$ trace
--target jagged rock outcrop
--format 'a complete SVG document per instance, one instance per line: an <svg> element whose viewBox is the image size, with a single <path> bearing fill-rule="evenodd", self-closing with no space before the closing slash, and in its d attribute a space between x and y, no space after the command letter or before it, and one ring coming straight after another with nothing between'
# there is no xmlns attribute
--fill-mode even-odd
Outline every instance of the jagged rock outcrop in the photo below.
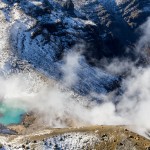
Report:
<svg viewBox="0 0 150 150"><path fill-rule="evenodd" d="M124 1L122 0L119 4L118 2L119 9L120 7L120 12L121 12L124 19L130 27L134 29L138 27L140 25L145 22L147 17L150 15L150 11L149 6L150 8L150 2L146 0L136 0L130 1L128 0Z"/></svg>

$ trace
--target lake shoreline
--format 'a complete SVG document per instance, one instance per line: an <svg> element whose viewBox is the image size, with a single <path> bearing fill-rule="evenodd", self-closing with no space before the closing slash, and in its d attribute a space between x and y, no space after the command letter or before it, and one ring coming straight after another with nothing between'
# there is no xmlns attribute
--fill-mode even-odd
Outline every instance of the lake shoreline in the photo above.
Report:
<svg viewBox="0 0 150 150"><path fill-rule="evenodd" d="M13 107L10 105L4 102L0 101L0 124L2 124L6 126L13 124L14 125L21 124L21 123L24 118L24 115L25 117L27 111L21 108L17 107Z"/></svg>
<svg viewBox="0 0 150 150"><path fill-rule="evenodd" d="M7 125L7 129L8 128L15 131L19 134L24 134L28 131L26 130L30 130L30 126L36 126L36 123L35 122L37 118L33 112L29 112L24 114L23 113L21 120L21 122L17 124L13 124Z"/></svg>

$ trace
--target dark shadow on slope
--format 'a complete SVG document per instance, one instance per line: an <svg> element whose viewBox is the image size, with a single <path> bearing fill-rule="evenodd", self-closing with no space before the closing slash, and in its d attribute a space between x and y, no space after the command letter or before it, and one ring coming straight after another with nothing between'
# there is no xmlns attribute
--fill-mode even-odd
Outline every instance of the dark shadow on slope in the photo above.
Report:
<svg viewBox="0 0 150 150"><path fill-rule="evenodd" d="M134 32L128 25L125 21L121 14L117 5L115 6L117 10L116 9L117 13L112 13L111 11L111 15L99 2L93 2L95 3L91 3L83 7L82 10L87 14L87 18L91 19L92 20L97 23L100 32L96 34L104 34L103 38L104 39L100 40L100 37L97 36L99 40L99 44L101 40L102 41L101 44L103 44L102 48L99 47L94 49L94 52L92 48L91 53L95 52L94 53L94 54L90 56L94 56L99 59L100 58L103 56L111 58L116 57L123 57L125 56L133 58L133 50L131 47L130 51L126 52L126 48L131 46L132 45L133 45L136 40L136 38ZM101 24L102 20L101 22L102 17L104 17L104 20L107 22L103 24ZM89 8L93 8L93 10L91 14L85 11L92 10ZM94 45L98 45L98 41L96 39L94 44L93 42ZM107 26L108 22L110 24Z"/></svg>

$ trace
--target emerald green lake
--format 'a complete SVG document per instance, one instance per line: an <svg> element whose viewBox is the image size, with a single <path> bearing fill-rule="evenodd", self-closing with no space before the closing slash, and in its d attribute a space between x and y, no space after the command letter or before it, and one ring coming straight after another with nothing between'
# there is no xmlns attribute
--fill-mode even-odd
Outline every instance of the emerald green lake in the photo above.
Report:
<svg viewBox="0 0 150 150"><path fill-rule="evenodd" d="M22 118L22 116L25 112L25 111L19 108L14 108L2 103L0 103L0 124L7 125L13 124L17 124L21 122Z"/></svg>

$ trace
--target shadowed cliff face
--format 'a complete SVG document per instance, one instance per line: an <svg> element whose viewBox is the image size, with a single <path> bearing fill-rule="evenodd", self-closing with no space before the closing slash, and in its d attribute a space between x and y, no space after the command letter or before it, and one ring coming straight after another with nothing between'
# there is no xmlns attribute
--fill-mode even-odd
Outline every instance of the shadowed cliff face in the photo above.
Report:
<svg viewBox="0 0 150 150"><path fill-rule="evenodd" d="M143 23L145 22L147 18L150 14L150 12L148 8L150 7L150 3L148 1L136 0L132 1L124 0L110 0L112 1L104 0L86 0L76 1L74 0L73 2L75 6L75 11L78 15L83 17L83 16L87 19L92 20L96 25L96 29L92 28L91 32L90 28L87 29L88 33L85 40L88 44L86 53L85 54L91 61L90 57L95 58L98 60L103 57L108 57L110 58L118 56L126 56L134 58L134 54L133 49L134 49L134 45L138 39L139 35L136 33L136 29ZM129 48L128 52L126 49ZM61 3L59 0L57 2Z"/></svg>

